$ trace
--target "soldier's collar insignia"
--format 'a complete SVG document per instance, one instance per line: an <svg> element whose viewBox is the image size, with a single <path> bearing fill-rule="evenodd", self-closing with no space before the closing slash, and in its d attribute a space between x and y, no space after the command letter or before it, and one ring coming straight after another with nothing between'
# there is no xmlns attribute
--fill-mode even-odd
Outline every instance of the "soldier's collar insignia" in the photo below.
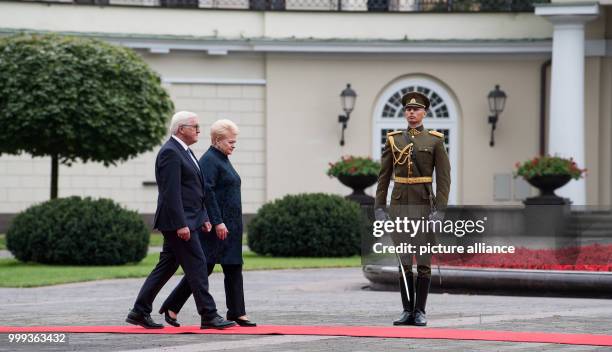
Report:
<svg viewBox="0 0 612 352"><path fill-rule="evenodd" d="M408 134L412 137L413 137L420 134L422 132L415 128L411 128L408 130Z"/></svg>

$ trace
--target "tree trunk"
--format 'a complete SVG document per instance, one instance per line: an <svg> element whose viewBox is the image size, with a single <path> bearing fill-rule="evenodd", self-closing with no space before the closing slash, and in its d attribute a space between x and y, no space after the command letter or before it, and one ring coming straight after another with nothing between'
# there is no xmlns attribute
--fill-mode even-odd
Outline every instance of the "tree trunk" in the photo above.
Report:
<svg viewBox="0 0 612 352"><path fill-rule="evenodd" d="M58 156L59 155L56 154L52 155L51 168L51 191L50 198L55 200L58 196L58 171L59 167Z"/></svg>

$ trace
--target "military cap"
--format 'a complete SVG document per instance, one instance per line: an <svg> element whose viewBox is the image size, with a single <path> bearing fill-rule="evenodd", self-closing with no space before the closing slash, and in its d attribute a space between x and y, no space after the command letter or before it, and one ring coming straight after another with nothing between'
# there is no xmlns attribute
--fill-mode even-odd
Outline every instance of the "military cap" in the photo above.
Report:
<svg viewBox="0 0 612 352"><path fill-rule="evenodd" d="M405 107L411 106L416 107L427 109L429 108L430 104L428 97L421 93L417 92L409 92L402 97L402 105Z"/></svg>

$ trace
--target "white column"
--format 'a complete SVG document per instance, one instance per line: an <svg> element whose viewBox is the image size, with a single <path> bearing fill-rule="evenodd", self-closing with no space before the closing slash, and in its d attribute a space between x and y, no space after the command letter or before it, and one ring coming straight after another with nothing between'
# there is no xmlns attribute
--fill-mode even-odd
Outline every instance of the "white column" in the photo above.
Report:
<svg viewBox="0 0 612 352"><path fill-rule="evenodd" d="M536 7L535 13L545 17L551 21L554 27L552 54L549 127L548 138L548 154L564 157L573 157L580 168L585 168L585 125L584 102L585 40L584 30L586 22L596 18L600 10L596 3L584 4L548 4ZM586 187L585 178L577 181L573 180L556 192L560 196L570 198L574 205L586 205Z"/></svg>

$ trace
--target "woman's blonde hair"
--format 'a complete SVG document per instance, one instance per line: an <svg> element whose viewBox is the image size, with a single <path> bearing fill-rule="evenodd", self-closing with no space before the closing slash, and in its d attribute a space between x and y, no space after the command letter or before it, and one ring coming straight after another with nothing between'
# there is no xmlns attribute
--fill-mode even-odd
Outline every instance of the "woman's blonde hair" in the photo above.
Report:
<svg viewBox="0 0 612 352"><path fill-rule="evenodd" d="M210 132L211 140L211 144L215 144L215 139L222 139L223 137L227 137L228 133L235 134L235 135L239 134L239 130L236 124L232 121L228 119L222 119L214 122L211 126Z"/></svg>

